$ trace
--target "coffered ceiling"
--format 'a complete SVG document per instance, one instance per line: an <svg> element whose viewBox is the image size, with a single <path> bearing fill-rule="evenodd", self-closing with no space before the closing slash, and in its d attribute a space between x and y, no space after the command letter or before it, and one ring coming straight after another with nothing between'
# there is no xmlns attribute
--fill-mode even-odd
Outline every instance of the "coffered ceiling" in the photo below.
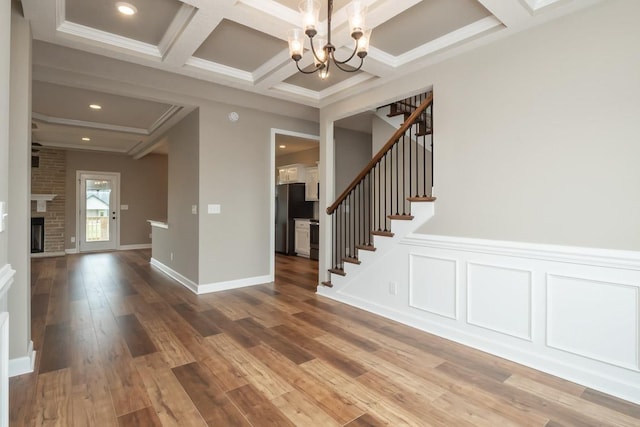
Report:
<svg viewBox="0 0 640 427"><path fill-rule="evenodd" d="M298 72L287 50L287 30L300 26L299 0L130 0L137 10L136 15L124 16L115 9L116 0L22 0L24 16L31 21L34 39L219 84L319 108L363 91L434 62L446 52L472 42L490 38L501 32L514 32L592 4L599 0L364 0L369 6L366 25L373 29L370 51L360 72L348 73L333 69L330 78L322 82L316 75L304 75ZM93 128L101 134L100 142L91 146L135 155L144 152L159 132L186 113L184 106L172 105L111 94L100 94L90 88L76 88L70 83L34 82L33 116L39 128L33 135L44 143L74 145L76 141L67 141L70 132L75 139ZM345 6L349 0L335 0L332 35L338 58L348 57L354 41L349 37ZM99 98L106 106L97 114L87 110L87 103ZM322 0L320 32L326 27L326 0ZM300 62L301 67L313 66L308 51ZM113 145L112 140L122 139L121 143Z"/></svg>

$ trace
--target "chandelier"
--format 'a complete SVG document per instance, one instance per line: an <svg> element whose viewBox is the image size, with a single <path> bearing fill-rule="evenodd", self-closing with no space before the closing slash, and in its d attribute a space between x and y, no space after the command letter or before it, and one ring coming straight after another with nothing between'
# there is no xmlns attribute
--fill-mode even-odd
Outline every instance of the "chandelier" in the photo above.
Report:
<svg viewBox="0 0 640 427"><path fill-rule="evenodd" d="M331 24L333 8L333 0L327 0L327 30L326 39L318 33L318 20L320 9L320 2L316 0L301 0L299 7L303 21L303 27L294 29L288 31L289 52L299 71L305 74L312 74L318 72L321 79L326 79L329 75L330 68L332 63L341 70L347 72L355 72L361 69L365 57L367 56L371 31L365 28L365 22L366 6L365 1L355 0L346 6L349 23L350 34L354 41L354 49L349 57L341 61L335 58L336 47L331 43ZM302 58L304 51L304 34L309 38L310 49L312 53L315 67L309 71L300 68L299 62ZM361 60L357 67L346 64L356 56Z"/></svg>

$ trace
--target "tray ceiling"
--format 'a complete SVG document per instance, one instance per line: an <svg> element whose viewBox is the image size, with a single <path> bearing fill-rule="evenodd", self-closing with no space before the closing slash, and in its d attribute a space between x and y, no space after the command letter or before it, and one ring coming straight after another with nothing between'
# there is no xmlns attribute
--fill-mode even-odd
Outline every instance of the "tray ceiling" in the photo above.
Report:
<svg viewBox="0 0 640 427"><path fill-rule="evenodd" d="M506 30L512 33L597 2L590 0L368 0L367 26L373 28L370 51L360 72L347 74L334 68L328 80L321 82L317 75L301 75L288 55L287 30L300 27L299 0L129 0L139 12L132 16L123 16L115 10L116 0L22 0L24 14L31 22L34 39L142 65L198 79L315 107L322 107L396 78L402 74L417 70L444 57L443 53L471 42L479 46L478 39ZM110 126L146 129L145 140L152 140L157 132L153 125L181 115L179 106L153 102L143 109L146 114L122 114L122 120L109 116L114 111L102 111L102 117L66 104L90 95L90 91L74 91L70 83L65 85L34 83L34 117L48 126L71 126L72 121L103 124L99 129L113 131ZM348 33L345 7L349 0L335 0L332 35L338 58L348 56L353 42ZM116 150L132 153L136 144L119 144ZM308 52L300 62L301 67L312 66ZM321 31L326 24L326 4L323 0ZM121 102L133 105L133 101L119 94ZM60 125L62 118L70 123ZM43 131L39 138L46 139Z"/></svg>

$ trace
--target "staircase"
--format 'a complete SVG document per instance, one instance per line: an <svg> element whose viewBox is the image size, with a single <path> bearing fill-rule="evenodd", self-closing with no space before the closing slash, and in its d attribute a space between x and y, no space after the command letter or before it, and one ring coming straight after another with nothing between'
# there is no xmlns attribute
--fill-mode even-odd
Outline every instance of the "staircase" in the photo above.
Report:
<svg viewBox="0 0 640 427"><path fill-rule="evenodd" d="M432 112L433 96L431 91L389 104L387 115L391 117L403 116L404 121L382 148L327 210L327 214L331 216L332 234L332 257L328 280L321 283L318 291L345 284L349 280L346 276L354 276L381 257L407 234L412 232L434 215L432 191L433 174L432 151Z"/></svg>

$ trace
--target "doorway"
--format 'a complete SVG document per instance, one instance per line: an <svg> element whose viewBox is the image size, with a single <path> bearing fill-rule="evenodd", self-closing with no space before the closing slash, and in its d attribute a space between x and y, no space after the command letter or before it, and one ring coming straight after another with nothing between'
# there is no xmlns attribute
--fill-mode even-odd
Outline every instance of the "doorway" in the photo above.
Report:
<svg viewBox="0 0 640 427"><path fill-rule="evenodd" d="M276 244L277 236L285 235L287 241L291 240L293 247L295 239L291 238L296 231L293 217L318 218L319 202L317 197L311 198L306 193L305 171L298 176L299 166L315 169L316 177L319 158L319 136L279 129L271 129L271 206L270 233L271 246L270 255L271 275L274 275L276 261L275 257L277 248ZM294 215L283 222L287 224L286 231L276 225L283 221L277 221L284 211L281 207L278 209L277 199L281 199L278 195L278 191L282 185L289 186L302 186L302 204L307 200L316 200L307 202L314 207L303 215L291 214ZM283 166L292 166L291 170L295 169L296 173L287 175L287 180L283 181L278 169ZM306 233L307 239L311 233ZM298 177L291 180L291 176ZM313 153L315 149L315 158Z"/></svg>
<svg viewBox="0 0 640 427"><path fill-rule="evenodd" d="M77 171L77 179L78 187L76 204L78 208L78 213L76 225L79 252L86 252L114 250L118 248L119 240L119 193L120 173Z"/></svg>

